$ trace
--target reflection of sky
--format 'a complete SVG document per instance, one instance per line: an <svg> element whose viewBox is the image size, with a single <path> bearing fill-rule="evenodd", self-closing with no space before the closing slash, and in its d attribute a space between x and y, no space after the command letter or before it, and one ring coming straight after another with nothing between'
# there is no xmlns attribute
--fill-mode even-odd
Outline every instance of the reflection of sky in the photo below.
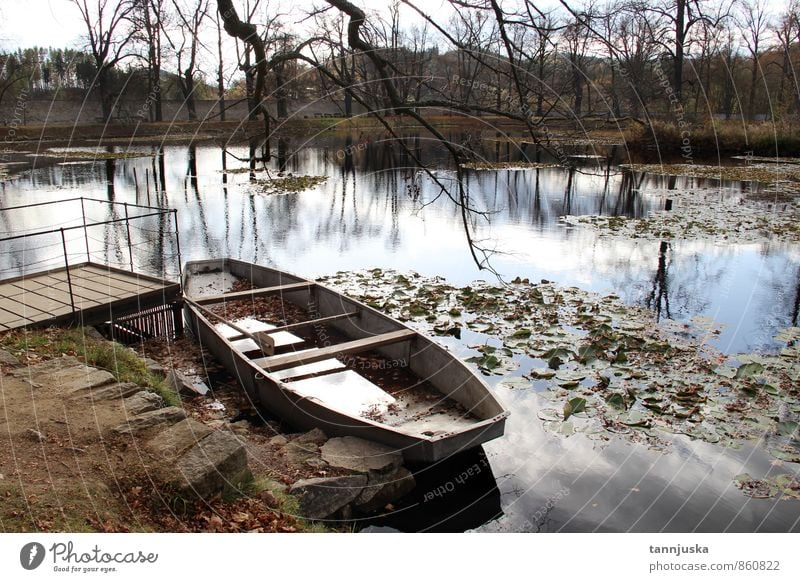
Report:
<svg viewBox="0 0 800 582"><path fill-rule="evenodd" d="M321 146L302 150L290 160L288 172L330 176L324 185L298 195L270 196L248 193L246 174L229 174L227 189L222 182L220 149L209 147L197 148L198 191L186 179L189 159L187 147L166 147L166 196L157 195L152 158L118 160L113 164L115 200L136 202L134 180L139 182L139 203L146 203L146 182L150 181L151 201L178 208L183 260L225 255L255 261L312 276L336 271L378 266L442 276L457 284L492 276L478 271L468 252L460 211L444 195L422 210L418 204L433 201L440 190L430 179L407 170L372 170L406 165L390 147L357 150L355 175L342 172L342 145L329 139ZM660 249L658 241L616 240L559 224L558 217L564 213L642 216L664 205L664 192L646 192L670 186L670 178L649 175L642 183L644 194L630 193L620 172L590 165L569 176L559 167L527 171L467 172L466 180L472 206L488 214L472 217L473 238L493 253L491 263L503 276L546 279L599 292L615 292L631 303L646 305L656 286ZM773 244L715 245L696 240L669 244L662 287L669 305L669 316L679 319L705 314L726 326L716 345L729 352L769 346L774 329L789 325L797 291L800 254L796 246ZM81 195L107 199L111 194L107 183L108 161L46 168L3 186L5 206ZM13 224L0 224L3 231L43 224L66 224L75 218L67 210L38 207ZM135 262L143 268L161 268L153 241L160 225L151 221L145 229L132 231L136 253L150 252ZM90 243L98 252L107 244L127 238L119 228L96 229ZM411 183L420 186L418 203L408 195ZM699 183L694 179L672 179L679 186ZM246 147L229 150L238 157L247 157ZM245 165L228 156L229 169ZM47 255L31 250L28 258L44 259ZM174 242L161 251L174 255ZM438 172L443 180L453 176L447 172Z"/></svg>
<svg viewBox="0 0 800 582"><path fill-rule="evenodd" d="M490 274L478 272L469 255L459 210L444 197L421 210L406 193L412 172L372 171L370 167L386 167L387 152L363 152L374 156L374 163L357 156L355 176L342 174L336 154L342 146L335 144L301 151L286 171L330 177L324 185L298 195L270 196L248 193L246 174L229 174L227 188L222 182L220 150L210 147L197 148L198 192L186 178L189 159L187 147L166 148L166 196L156 192L151 158L120 160L114 164L113 195L117 201L136 202L134 167L139 185L139 203L146 203L146 181L150 181L151 201L178 208L183 260L226 255L271 265L308 276L376 266L440 275L459 285ZM532 392L496 387L499 396L512 411L505 437L485 446L501 493L504 517L483 527L488 530L590 530L741 531L797 529L798 509L782 503L779 512L773 500L748 500L733 485L733 476L746 470L757 476L776 471L763 449L728 450L684 437L663 437L673 442L667 455L618 439L604 444L579 434L567 438L544 432L537 410L551 405ZM560 214L600 213L639 216L663 205L663 194L626 195L621 174L588 168L570 178L562 169L547 168L537 172L478 172L467 174L472 206L490 211L489 219L473 218L475 237L505 253L494 255L493 266L508 278L546 279L599 292L615 292L628 301L644 305L654 286L659 265L659 241L601 239L589 230L567 228L557 222ZM728 325L717 343L725 350L749 349L767 344L773 330L788 324L797 288L800 253L797 246L773 244L716 245L699 241L683 241L668 245L664 283L672 316L681 319L702 313ZM1 186L4 206L77 196L109 198L106 162L43 169ZM159 247L159 230L171 227L150 219L131 228L136 265L160 275L163 256L172 256L176 250L171 239ZM74 222L81 209L74 206L38 207L11 221L0 216L1 231ZM125 230L119 226L90 228L92 257L103 256L107 247L123 244L122 252L110 258L126 267ZM422 203L433 200L438 191L429 179L417 178ZM70 238L70 251L78 259L86 251L78 230ZM46 258L48 251L28 242L26 260ZM110 216L100 206L87 206L90 219L99 220ZM553 507L541 524L529 523L550 500ZM645 185L653 190L666 187L665 178L648 177ZM450 347L460 358L474 353L457 342ZM17 264L0 253L1 268ZM246 158L246 149L234 148L231 153ZM228 168L244 165L229 157Z"/></svg>

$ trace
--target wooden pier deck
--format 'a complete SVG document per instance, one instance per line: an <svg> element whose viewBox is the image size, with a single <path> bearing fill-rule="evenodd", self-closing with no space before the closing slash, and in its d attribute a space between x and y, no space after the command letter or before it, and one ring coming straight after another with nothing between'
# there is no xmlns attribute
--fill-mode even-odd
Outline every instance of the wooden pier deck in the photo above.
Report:
<svg viewBox="0 0 800 582"><path fill-rule="evenodd" d="M0 281L0 331L29 327L43 327L51 325L72 323L84 325L96 325L129 314L171 304L180 299L180 284L94 263L84 263L77 265L33 274L22 277Z"/></svg>

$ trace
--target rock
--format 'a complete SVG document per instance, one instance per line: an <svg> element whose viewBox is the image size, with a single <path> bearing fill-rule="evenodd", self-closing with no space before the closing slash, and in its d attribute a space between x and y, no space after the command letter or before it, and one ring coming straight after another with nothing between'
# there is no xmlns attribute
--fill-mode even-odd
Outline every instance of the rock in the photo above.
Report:
<svg viewBox="0 0 800 582"><path fill-rule="evenodd" d="M158 394L142 390L124 400L124 406L130 414L136 415L151 411L156 410L162 407L164 403L163 399Z"/></svg>
<svg viewBox="0 0 800 582"><path fill-rule="evenodd" d="M243 435L247 435L250 431L250 423L246 420L242 420L234 423L229 423L230 430L236 434Z"/></svg>
<svg viewBox="0 0 800 582"><path fill-rule="evenodd" d="M191 396L204 396L209 390L207 386L202 382L195 382L178 370L173 369L168 372L165 377L166 384L174 388L180 394Z"/></svg>
<svg viewBox="0 0 800 582"><path fill-rule="evenodd" d="M274 446L281 446L287 445L288 441L286 437L282 435L276 435L269 440L269 443Z"/></svg>
<svg viewBox="0 0 800 582"><path fill-rule="evenodd" d="M95 400L102 400L123 399L143 390L140 386L130 381L125 383L118 383L97 388L82 394L83 398Z"/></svg>
<svg viewBox="0 0 800 582"><path fill-rule="evenodd" d="M82 364L78 359L72 356L65 355L60 358L55 358L38 364L27 366L21 369L15 370L11 372L12 376L25 379L31 378L40 375L49 374L67 368L81 366Z"/></svg>
<svg viewBox="0 0 800 582"><path fill-rule="evenodd" d="M0 348L0 365L11 367L17 367L22 366L18 359L9 352Z"/></svg>
<svg viewBox="0 0 800 582"><path fill-rule="evenodd" d="M155 360L151 358L145 357L144 360L145 365L148 372L154 375L164 377L166 373L165 369L160 363Z"/></svg>
<svg viewBox="0 0 800 582"><path fill-rule="evenodd" d="M290 442L281 449L281 450L287 461L291 464L298 466L304 465L307 460L311 458L318 458L319 454L319 447L313 443L302 443Z"/></svg>
<svg viewBox="0 0 800 582"><path fill-rule="evenodd" d="M316 457L311 457L305 461L305 464L310 467L316 469L324 469L328 467L328 465L325 461L320 458Z"/></svg>
<svg viewBox="0 0 800 582"><path fill-rule="evenodd" d="M348 436L329 439L321 449L322 457L329 465L362 473L368 473L372 471L379 471L386 472L400 467L403 461L402 454L398 451L386 446L355 437Z"/></svg>
<svg viewBox="0 0 800 582"><path fill-rule="evenodd" d="M69 393L75 393L100 387L115 383L116 379L111 373L105 370L101 370L87 366L81 365L80 366L59 370L46 375L36 377L36 381L42 384L54 384Z"/></svg>
<svg viewBox="0 0 800 582"><path fill-rule="evenodd" d="M131 417L128 422L118 426L112 430L120 434L131 434L159 426L174 424L186 418L186 414L184 410L180 408L172 406L156 410Z"/></svg>
<svg viewBox="0 0 800 582"><path fill-rule="evenodd" d="M147 445L150 449L167 459L177 458L193 447L214 431L208 426L191 418L186 418L160 432L149 441Z"/></svg>
<svg viewBox="0 0 800 582"><path fill-rule="evenodd" d="M177 468L184 480L184 491L192 494L202 499L206 499L215 495L230 487L237 487L250 476L245 447L234 437L225 431L215 431L194 446L177 463Z"/></svg>
<svg viewBox="0 0 800 582"><path fill-rule="evenodd" d="M46 442L46 436L38 430L32 429L27 429L25 432L26 436L35 441L40 442Z"/></svg>
<svg viewBox="0 0 800 582"><path fill-rule="evenodd" d="M298 436L293 438L292 441L299 444L313 443L319 446L323 445L328 439L328 438L322 430L318 428L315 428L310 431L303 433Z"/></svg>
<svg viewBox="0 0 800 582"><path fill-rule="evenodd" d="M371 525L362 529L357 533L402 533L401 531L388 526L377 526Z"/></svg>
<svg viewBox="0 0 800 582"><path fill-rule="evenodd" d="M362 512L369 513L381 509L391 502L396 501L412 491L416 485L413 475L404 467L398 467L389 473L370 472L368 476L368 483L354 502L355 508Z"/></svg>
<svg viewBox="0 0 800 582"><path fill-rule="evenodd" d="M108 341L102 334L101 332L94 327L85 327L85 336L97 340Z"/></svg>
<svg viewBox="0 0 800 582"><path fill-rule="evenodd" d="M323 519L334 515L358 497L367 483L367 477L363 475L351 475L335 477L304 479L297 482L289 489L289 493L299 496L301 514L305 517L312 519Z"/></svg>

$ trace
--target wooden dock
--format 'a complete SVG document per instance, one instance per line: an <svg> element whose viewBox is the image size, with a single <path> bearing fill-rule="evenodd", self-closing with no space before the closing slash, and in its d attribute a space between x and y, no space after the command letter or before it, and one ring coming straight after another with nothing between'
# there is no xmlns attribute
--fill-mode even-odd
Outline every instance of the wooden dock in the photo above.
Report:
<svg viewBox="0 0 800 582"><path fill-rule="evenodd" d="M0 281L0 332L25 327L42 327L67 324L97 325L133 314L156 310L160 308L171 309L180 302L180 284L156 278L93 263L83 263L72 266Z"/></svg>

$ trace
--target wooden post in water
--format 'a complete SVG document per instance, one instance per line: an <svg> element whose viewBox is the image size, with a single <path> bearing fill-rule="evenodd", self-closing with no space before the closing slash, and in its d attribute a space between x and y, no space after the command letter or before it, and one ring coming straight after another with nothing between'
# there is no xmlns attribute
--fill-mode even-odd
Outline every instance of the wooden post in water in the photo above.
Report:
<svg viewBox="0 0 800 582"><path fill-rule="evenodd" d="M136 201L137 205L139 202L139 186L137 173L135 165L133 168L133 173L135 185Z"/></svg>
<svg viewBox="0 0 800 582"><path fill-rule="evenodd" d="M671 211L673 206L673 200L671 199L666 199L665 206L665 211Z"/></svg>

